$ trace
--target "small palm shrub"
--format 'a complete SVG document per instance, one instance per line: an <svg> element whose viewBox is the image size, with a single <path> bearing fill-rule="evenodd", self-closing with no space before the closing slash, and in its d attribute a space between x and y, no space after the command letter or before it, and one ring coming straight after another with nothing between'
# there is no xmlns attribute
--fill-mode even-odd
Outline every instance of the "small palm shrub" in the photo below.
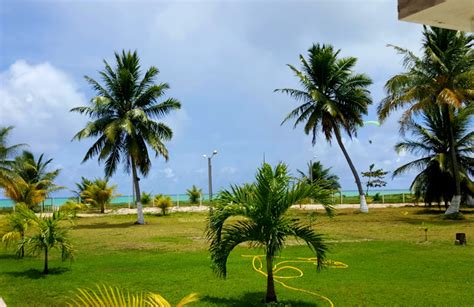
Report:
<svg viewBox="0 0 474 307"><path fill-rule="evenodd" d="M141 201L142 205L147 206L151 204L153 200L151 193L142 192L141 197Z"/></svg>
<svg viewBox="0 0 474 307"><path fill-rule="evenodd" d="M85 202L92 205L92 206L100 208L101 213L104 213L107 205L111 205L110 204L114 197L116 197L115 192L117 186L115 185L110 186L108 180L109 179L103 179L97 178L89 185L86 188L81 195Z"/></svg>
<svg viewBox="0 0 474 307"><path fill-rule="evenodd" d="M72 200L68 200L68 201L61 206L60 205L59 211L67 213L69 213L73 216L71 217L77 217L77 213L83 211L87 209L89 207L85 204L79 203Z"/></svg>
<svg viewBox="0 0 474 307"><path fill-rule="evenodd" d="M197 204L201 198L202 190L193 185L192 188L187 190L187 195L191 204Z"/></svg>
<svg viewBox="0 0 474 307"><path fill-rule="evenodd" d="M25 249L29 254L36 255L40 253L44 253L44 265L43 274L49 274L49 268L48 264L49 258L49 254L53 249L57 249L61 251L61 257L63 261L68 259L72 261L74 258L72 245L69 240L68 229L64 226L62 222L69 219L69 215L60 211L53 212L51 216L36 216L33 211L24 208L20 208L16 211L25 218L32 221L33 229L32 235L24 238L18 245L17 253L20 253L22 249Z"/></svg>
<svg viewBox="0 0 474 307"><path fill-rule="evenodd" d="M11 244L17 244L21 242L25 237L25 235L32 223L31 217L21 214L21 210L28 210L27 204L20 203L16 205L16 212L9 214L7 218L9 226L9 231L5 233L2 237L2 241L7 248ZM20 259L24 257L25 251L24 246L17 251L17 255Z"/></svg>
<svg viewBox="0 0 474 307"><path fill-rule="evenodd" d="M130 292L104 285L100 286L97 285L97 290L87 289L78 289L78 293L67 304L68 306L87 307L106 306L125 307L132 306L136 307L140 306L163 307L171 307L170 303L160 295L155 293L145 293L131 294ZM192 293L181 300L176 306L181 307L193 302L198 301L198 297L196 293Z"/></svg>
<svg viewBox="0 0 474 307"><path fill-rule="evenodd" d="M155 206L161 209L162 213L163 216L167 214L168 211L173 205L171 197L159 194L155 196Z"/></svg>

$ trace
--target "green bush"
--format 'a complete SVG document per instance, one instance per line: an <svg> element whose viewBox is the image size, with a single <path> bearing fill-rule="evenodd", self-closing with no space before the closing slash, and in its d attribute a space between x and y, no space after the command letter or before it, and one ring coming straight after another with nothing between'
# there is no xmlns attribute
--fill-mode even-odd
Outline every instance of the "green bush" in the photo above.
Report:
<svg viewBox="0 0 474 307"><path fill-rule="evenodd" d="M162 210L162 214L163 216L167 214L169 208L173 206L173 205L171 197L162 195L163 194L157 194L155 197L154 205Z"/></svg>
<svg viewBox="0 0 474 307"><path fill-rule="evenodd" d="M79 203L72 200L69 200L61 206L59 207L59 211L64 212L70 213L73 217L76 217L78 212L86 210L89 207L85 204Z"/></svg>
<svg viewBox="0 0 474 307"><path fill-rule="evenodd" d="M142 192L141 197L141 201L142 205L147 206L151 204L152 202L152 197L151 193Z"/></svg>

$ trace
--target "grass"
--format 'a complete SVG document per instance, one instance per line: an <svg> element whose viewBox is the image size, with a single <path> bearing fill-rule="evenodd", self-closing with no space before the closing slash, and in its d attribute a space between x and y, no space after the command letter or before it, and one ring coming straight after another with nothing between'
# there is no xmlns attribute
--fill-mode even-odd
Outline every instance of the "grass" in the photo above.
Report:
<svg viewBox="0 0 474 307"><path fill-rule="evenodd" d="M76 261L72 264L60 262L59 255L55 253L50 265L54 273L46 277L41 274L42 258L28 257L22 260L15 259L10 251L0 250L0 294L9 306L62 306L78 287L90 287L104 283L138 292L143 291L158 292L174 304L191 292L200 293L201 301L195 306L259 306L264 295L265 279L252 269L251 259L242 257L243 254L258 254L259 250L238 247L229 258L227 281L217 278L211 270L204 231L207 216L202 213L177 213L163 217L148 215L145 226L132 225L136 216L111 216L78 218L71 232L76 249ZM312 225L326 235L330 248L329 258L347 263L348 269L326 269L318 273L312 264L301 264L304 277L285 281L288 285L319 293L330 298L336 305L407 306L472 306L474 302L474 246L454 246L455 232L466 232L468 241L474 237L474 211L464 211L465 221L442 220L442 212L420 208L372 209L369 214L360 214L353 210L341 210L332 220L320 214ZM287 289L277 285L277 294L280 300L295 306L329 306L325 302L311 295ZM291 258L312 257L310 250L294 241L290 241L282 256ZM309 220L308 211L295 210L290 213L304 222ZM422 223L429 225L428 242L424 242ZM6 230L5 216L0 215L0 234Z"/></svg>

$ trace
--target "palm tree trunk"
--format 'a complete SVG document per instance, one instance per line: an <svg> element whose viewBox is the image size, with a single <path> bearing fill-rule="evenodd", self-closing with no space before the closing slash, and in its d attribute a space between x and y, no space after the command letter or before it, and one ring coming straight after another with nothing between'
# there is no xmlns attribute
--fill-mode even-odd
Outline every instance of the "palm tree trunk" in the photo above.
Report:
<svg viewBox="0 0 474 307"><path fill-rule="evenodd" d="M20 257L18 258L24 258L25 250L25 248L23 244L21 246L20 253ZM21 236L21 242L25 241L24 240L25 235L22 231Z"/></svg>
<svg viewBox="0 0 474 307"><path fill-rule="evenodd" d="M364 213L368 213L368 208L360 179L356 169L352 162L352 161L349 156L342 141L339 129L336 125L333 125L334 131L336 138L337 142L341 149L353 174L358 190L360 198L360 211Z"/></svg>
<svg viewBox="0 0 474 307"><path fill-rule="evenodd" d="M48 264L48 247L45 247L45 252L44 267L43 274L47 274L49 273Z"/></svg>
<svg viewBox="0 0 474 307"><path fill-rule="evenodd" d="M461 199L461 190L459 168L458 163L456 155L456 147L451 119L451 110L450 106L446 104L444 108L444 112L445 120L449 133L449 144L450 152L452 163L452 170L454 178L455 184L455 193L451 201L450 207L446 210L445 215L456 213L460 212L459 211Z"/></svg>
<svg viewBox="0 0 474 307"><path fill-rule="evenodd" d="M273 265L272 263L273 257L269 255L266 256L267 274L267 289L265 302L267 303L272 302L276 302L277 300L274 283L273 272Z"/></svg>
<svg viewBox="0 0 474 307"><path fill-rule="evenodd" d="M101 213L105 213L105 204L103 203L101 203L100 207Z"/></svg>
<svg viewBox="0 0 474 307"><path fill-rule="evenodd" d="M137 174L136 165L134 160L131 156L130 159L131 159L132 173L134 186L136 197L137 217L136 225L137 224L145 224L144 219L143 210L141 202L141 196L138 177Z"/></svg>

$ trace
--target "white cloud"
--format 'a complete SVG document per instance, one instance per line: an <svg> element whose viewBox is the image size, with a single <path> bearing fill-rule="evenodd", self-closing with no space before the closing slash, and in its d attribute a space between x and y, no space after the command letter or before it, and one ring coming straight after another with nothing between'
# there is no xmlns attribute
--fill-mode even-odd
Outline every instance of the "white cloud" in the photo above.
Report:
<svg viewBox="0 0 474 307"><path fill-rule="evenodd" d="M56 150L70 140L74 134L83 124L79 116L68 112L72 107L85 104L85 96L79 91L71 78L59 69L48 63L44 63L33 65L19 59L9 67L6 71L0 72L0 124L16 126L12 133L16 140L24 140L31 146L31 150L36 151Z"/></svg>
<svg viewBox="0 0 474 307"><path fill-rule="evenodd" d="M172 169L168 167L162 170L159 170L159 172L164 174L165 178L172 178L176 177L176 175L173 170L174 169Z"/></svg>

